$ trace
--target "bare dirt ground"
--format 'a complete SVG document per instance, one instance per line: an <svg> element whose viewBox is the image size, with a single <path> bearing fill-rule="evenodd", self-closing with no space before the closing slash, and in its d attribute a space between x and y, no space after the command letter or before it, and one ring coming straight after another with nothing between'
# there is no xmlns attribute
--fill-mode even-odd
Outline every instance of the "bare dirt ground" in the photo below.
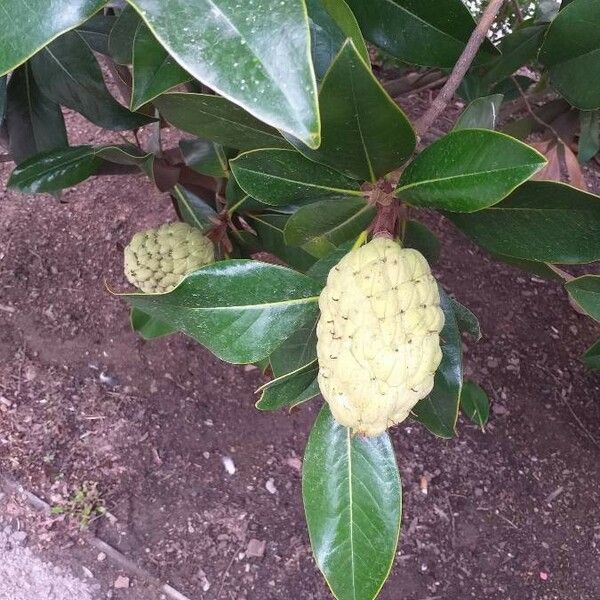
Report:
<svg viewBox="0 0 600 600"><path fill-rule="evenodd" d="M0 198L0 471L11 474L51 504L61 505L87 482L97 483L96 506L105 506L117 519L94 519L92 529L150 572L196 600L264 600L279 599L324 600L331 597L311 558L300 495L300 458L320 402L312 402L293 413L260 414L255 409L253 391L263 380L257 371L225 365L181 334L147 344L130 332L126 305L108 293L103 282L121 283L121 250L135 231L175 218L167 196L156 191L142 176L93 179L64 194L63 201L4 192ZM573 311L561 287L493 261L438 217L423 215L444 241L444 253L436 271L446 288L480 317L484 338L477 344L465 337L467 372L482 384L492 398L492 417L485 434L461 418L458 437L450 441L435 439L418 424L410 421L392 431L404 487L405 514L397 561L380 597L384 600L492 599L505 600L597 600L600 578L600 375L585 371L578 358L600 333L594 322ZM59 564L80 549L77 513L72 519L29 519L33 547ZM161 597L132 577L128 589L114 589L115 572L99 576L105 593L120 600L137 590L147 600ZM72 142L102 141L102 135L82 121L71 119ZM589 173L590 182L600 191L598 173ZM236 472L228 473L223 461L232 461ZM0 188L4 190L8 167L4 167Z"/></svg>
<svg viewBox="0 0 600 600"><path fill-rule="evenodd" d="M67 570L42 561L27 547L28 535L25 530L12 527L6 519L0 519L0 600L72 600L76 598L80 600L92 600L99 597L100 584L96 583L92 584L74 576Z"/></svg>

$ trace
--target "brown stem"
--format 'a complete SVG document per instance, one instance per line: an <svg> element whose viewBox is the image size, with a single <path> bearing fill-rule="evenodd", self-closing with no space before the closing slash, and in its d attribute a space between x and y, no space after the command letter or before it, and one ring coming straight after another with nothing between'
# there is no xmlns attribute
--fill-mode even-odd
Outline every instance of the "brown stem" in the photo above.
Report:
<svg viewBox="0 0 600 600"><path fill-rule="evenodd" d="M404 75L399 78L382 83L384 88L390 96L395 97L404 94L420 90L421 87L444 82L446 78L438 69L433 70L429 70L423 73L418 73L412 72Z"/></svg>
<svg viewBox="0 0 600 600"><path fill-rule="evenodd" d="M392 239L395 237L397 228L400 206L398 201L396 199L387 205L377 204L377 213L372 225L372 233L373 237L386 237Z"/></svg>
<svg viewBox="0 0 600 600"><path fill-rule="evenodd" d="M559 141L564 145L565 143L559 134L554 127L542 119L536 114L531 105L525 93L519 83L515 76L511 77L511 78L519 93L527 111L530 115L537 123L543 127L548 129L556 138Z"/></svg>
<svg viewBox="0 0 600 600"><path fill-rule="evenodd" d="M434 89L443 85L447 80L447 76L443 76L433 81L414 88L406 91L401 94L398 94L398 96L405 96L419 93L430 89Z"/></svg>
<svg viewBox="0 0 600 600"><path fill-rule="evenodd" d="M490 0L490 1L464 49L446 83L425 114L416 122L416 130L418 135L421 139L437 118L444 110L456 91L471 65L502 5L505 0Z"/></svg>

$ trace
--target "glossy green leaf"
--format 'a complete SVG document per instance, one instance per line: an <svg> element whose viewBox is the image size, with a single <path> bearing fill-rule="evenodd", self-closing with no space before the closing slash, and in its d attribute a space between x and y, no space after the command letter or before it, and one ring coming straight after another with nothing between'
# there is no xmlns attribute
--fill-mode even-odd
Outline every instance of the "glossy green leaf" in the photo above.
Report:
<svg viewBox="0 0 600 600"><path fill-rule="evenodd" d="M593 369L600 369L600 339L592 345L584 354L582 357L583 362L588 368Z"/></svg>
<svg viewBox="0 0 600 600"><path fill-rule="evenodd" d="M463 333L467 333L473 337L478 341L482 338L481 328L478 319L474 313L465 306L454 299L450 297L450 302L459 330Z"/></svg>
<svg viewBox="0 0 600 600"><path fill-rule="evenodd" d="M270 363L275 377L277 377L300 370L314 363L317 359L316 348L316 328L318 317L317 314L314 319L298 329L279 346L270 356Z"/></svg>
<svg viewBox="0 0 600 600"><path fill-rule="evenodd" d="M109 55L109 39L110 33L116 21L115 15L108 15L100 13L95 15L77 27L77 31L92 50L105 55Z"/></svg>
<svg viewBox="0 0 600 600"><path fill-rule="evenodd" d="M202 199L179 184L172 189L172 196L177 204L180 216L187 223L205 232L219 220L215 209Z"/></svg>
<svg viewBox="0 0 600 600"><path fill-rule="evenodd" d="M180 84L190 80L191 76L170 57L164 48L159 44L150 31L143 23L139 23L135 35L133 47L133 81L130 106L132 110L137 110L163 93Z"/></svg>
<svg viewBox="0 0 600 600"><path fill-rule="evenodd" d="M481 97L474 100L467 106L456 122L453 130L478 128L481 129L488 129L492 130L496 128L496 124L499 114L499 109L504 97L500 94Z"/></svg>
<svg viewBox="0 0 600 600"><path fill-rule="evenodd" d="M227 260L211 264L188 275L175 290L166 294L122 294L129 303L177 330L185 333L206 347L223 360L234 363L252 363L266 357L297 329L314 319L318 309L317 302L318 286L310 278L286 268L270 264L247 260Z"/></svg>
<svg viewBox="0 0 600 600"><path fill-rule="evenodd" d="M167 4L154 0L129 0L167 51L186 71L218 93L242 107L259 119L302 140L311 147L319 146L320 130L316 83L310 55L310 36L306 7L303 0L285 0L277 2L256 1L252 3L241 3L236 0L197 0L193 3L183 0L171 0Z"/></svg>
<svg viewBox="0 0 600 600"><path fill-rule="evenodd" d="M491 253L492 257L497 260L518 268L530 274L532 274L547 280L562 282L565 280L553 269L549 263L530 260L519 259L496 253Z"/></svg>
<svg viewBox="0 0 600 600"><path fill-rule="evenodd" d="M580 162L584 163L593 158L600 150L600 110L594 111L582 111L580 114L580 131L578 157Z"/></svg>
<svg viewBox="0 0 600 600"><path fill-rule="evenodd" d="M585 275L566 282L565 286L570 295L576 303L580 306L583 311L600 323L600 275Z"/></svg>
<svg viewBox="0 0 600 600"><path fill-rule="evenodd" d="M269 367L269 361L268 357L266 357L254 363L253 364L264 374Z"/></svg>
<svg viewBox="0 0 600 600"><path fill-rule="evenodd" d="M106 0L12 0L2 3L2 17L0 21L0 75L7 73L26 61L47 44L65 32L79 25L94 14L105 4Z"/></svg>
<svg viewBox="0 0 600 600"><path fill-rule="evenodd" d="M327 165L351 177L372 182L398 167L411 155L415 147L415 135L410 123L402 111L386 93L372 73L369 65L363 61L352 42L348 40L332 64L324 79L319 93L322 121L322 143L318 150L312 150L292 140L293 144L310 159Z"/></svg>
<svg viewBox="0 0 600 600"><path fill-rule="evenodd" d="M463 50L475 26L474 20L461 0L437 0L433 1L413 0L346 0L358 21L364 36L372 43L393 56L405 62L426 66L453 67ZM497 54L492 44L486 40L481 55L489 57Z"/></svg>
<svg viewBox="0 0 600 600"><path fill-rule="evenodd" d="M362 197L363 195L357 182L336 171L308 159L295 150L264 149L248 152L239 156L230 163L233 174L241 187L251 196L268 205L278 206L307 204L328 198Z"/></svg>
<svg viewBox="0 0 600 600"><path fill-rule="evenodd" d="M466 102L471 102L476 99L487 94L489 90L483 85L481 75L476 70L472 70L465 75L465 76L462 80L457 90L457 95L461 97Z"/></svg>
<svg viewBox="0 0 600 600"><path fill-rule="evenodd" d="M310 243L311 247L310 252L319 259L328 254L341 244L355 237L368 227L375 215L375 208L362 198L352 198L343 200L335 199L325 200L311 204L301 208L290 217L284 232L286 242L291 245L300 246Z"/></svg>
<svg viewBox="0 0 600 600"><path fill-rule="evenodd" d="M130 319L132 330L142 337L143 339L150 340L166 336L176 332L170 326L156 319L136 308L132 308L130 312Z"/></svg>
<svg viewBox="0 0 600 600"><path fill-rule="evenodd" d="M445 318L445 322L441 335L442 361L435 375L433 390L427 397L417 403L412 412L413 416L435 435L444 438L451 438L455 435L455 431L463 382L462 341L452 302L448 295L440 288L441 305Z"/></svg>
<svg viewBox="0 0 600 600"><path fill-rule="evenodd" d="M584 110L600 108L600 3L596 0L575 0L562 10L550 25L539 55L540 60L548 69L552 85L573 105Z"/></svg>
<svg viewBox="0 0 600 600"><path fill-rule="evenodd" d="M286 244L284 237L284 230L290 215L274 214L263 213L265 214L250 214L245 217L249 225L253 228L257 235L257 241L260 249L273 254L291 267L302 272L306 271L315 262L315 258L305 250L299 247L293 247Z"/></svg>
<svg viewBox="0 0 600 600"><path fill-rule="evenodd" d="M123 130L136 128L153 121L147 117L131 112L117 102L108 91L104 82L101 70L91 50L75 30L63 35L33 57L31 63L36 82L44 94L59 104L74 109L96 125L113 130Z"/></svg>
<svg viewBox="0 0 600 600"><path fill-rule="evenodd" d="M354 244L353 239L337 247L331 252L319 260L308 270L306 274L319 283L323 288L326 284L329 272L352 248Z"/></svg>
<svg viewBox="0 0 600 600"><path fill-rule="evenodd" d="M354 15L344 0L306 0L311 34L311 45L313 62L317 78L321 80L340 49L348 38L352 40L364 61L369 62L369 54L356 19Z"/></svg>
<svg viewBox="0 0 600 600"><path fill-rule="evenodd" d="M387 432L376 438L352 436L350 429L340 426L333 418L326 403L319 414L309 437L304 456L302 482L303 500L311 544L316 562L337 600L372 600L377 596L389 573L394 560L399 534L402 510L401 485L393 448Z"/></svg>
<svg viewBox="0 0 600 600"><path fill-rule="evenodd" d="M157 98L154 103L160 111L163 117L176 127L205 139L242 150L250 150L258 148L289 148L289 145L277 131L255 118L247 112L224 98L212 95L187 93L168 93Z"/></svg>
<svg viewBox="0 0 600 600"><path fill-rule="evenodd" d="M119 145L113 145L97 146L95 149L95 154L105 162L98 171L98 175L118 173L135 172L135 167L139 168L149 179L155 182L155 158L154 154L145 152L138 147L131 144L123 144Z"/></svg>
<svg viewBox="0 0 600 600"><path fill-rule="evenodd" d="M70 148L55 150L34 156L20 164L13 171L8 182L8 186L26 193L54 192L76 184L86 179L97 171L102 161L96 154L93 146L75 146Z"/></svg>
<svg viewBox="0 0 600 600"><path fill-rule="evenodd" d="M260 410L267 411L277 410L286 406L291 408L317 396L320 392L317 380L318 368L316 361L297 370L278 377L260 388L257 391L261 392L261 397L256 404L256 408Z"/></svg>
<svg viewBox="0 0 600 600"><path fill-rule="evenodd" d="M117 64L126 65L131 65L133 61L133 47L135 34L136 30L140 23L141 19L137 12L127 4L118 17L110 33L108 44L109 52L112 58Z"/></svg>
<svg viewBox="0 0 600 600"><path fill-rule="evenodd" d="M476 383L472 381L465 381L462 389L460 401L461 408L463 412L472 422L483 430L489 418L489 400L485 391Z"/></svg>
<svg viewBox="0 0 600 600"><path fill-rule="evenodd" d="M39 153L61 148L68 147L67 134L64 119L59 105L45 96L38 87L33 77L29 62L15 70L10 79L7 88L6 123L9 139L9 152L14 161L18 164Z"/></svg>
<svg viewBox="0 0 600 600"><path fill-rule="evenodd" d="M448 218L467 235L490 252L514 258L559 264L571 264L584 263L600 260L600 197L579 190L565 184L546 181L531 181L521 186L502 202L484 211L472 214L447 213Z"/></svg>
<svg viewBox="0 0 600 600"><path fill-rule="evenodd" d="M546 159L534 149L513 138L497 132L481 129L464 129L452 132L429 146L409 164L401 176L396 195L411 205L460 212L474 212L496 204L546 164Z"/></svg>
<svg viewBox="0 0 600 600"><path fill-rule="evenodd" d="M405 223L403 234L402 243L404 247L417 249L426 258L429 264L434 264L438 261L441 251L441 244L439 240L427 226L420 222L409 220Z"/></svg>
<svg viewBox="0 0 600 600"><path fill-rule="evenodd" d="M179 147L183 158L186 165L192 169L202 174L218 178L223 177L227 177L228 169L228 159L222 146L206 140L200 139L182 139L179 143Z"/></svg>
<svg viewBox="0 0 600 600"><path fill-rule="evenodd" d="M256 236L245 230L237 230L230 233L229 239L233 247L230 257L236 259L250 259L256 253L260 251L256 240ZM264 358L260 360L265 360Z"/></svg>
<svg viewBox="0 0 600 600"><path fill-rule="evenodd" d="M519 69L526 64L535 56L537 52L546 29L546 25L530 25L530 26L519 28L508 34L502 38L499 48L502 54L485 66L485 74L482 80L483 84L487 86L499 82L512 75Z"/></svg>
<svg viewBox="0 0 600 600"><path fill-rule="evenodd" d="M320 393L316 379L317 374L316 333L317 316L312 321L299 328L270 355L270 362L274 377L281 380L281 385L275 384L273 392L277 392L278 405L284 397L288 400L283 404L294 405L312 398ZM271 391L266 398L260 398L266 402L261 408L271 405L275 400L275 394ZM311 380L309 373L313 375Z"/></svg>
<svg viewBox="0 0 600 600"><path fill-rule="evenodd" d="M239 185L234 177L229 177L226 186L226 201L229 214L232 214L236 212L244 212L252 210L261 211L265 210L267 207L262 203L253 198L244 191ZM282 211L285 209L278 207L277 211Z"/></svg>
<svg viewBox="0 0 600 600"><path fill-rule="evenodd" d="M97 146L95 149L96 154L105 160L119 164L128 165L135 165L139 166L149 159L148 158L154 156L150 153L145 152L138 147L132 144L122 144L120 145L111 145Z"/></svg>

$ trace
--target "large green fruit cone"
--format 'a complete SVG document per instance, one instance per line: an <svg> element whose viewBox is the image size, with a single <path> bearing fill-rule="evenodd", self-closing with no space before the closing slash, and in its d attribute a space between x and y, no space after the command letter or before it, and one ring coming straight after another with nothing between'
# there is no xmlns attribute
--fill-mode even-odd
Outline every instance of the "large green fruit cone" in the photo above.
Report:
<svg viewBox="0 0 600 600"><path fill-rule="evenodd" d="M331 270L319 300L321 315L317 326L319 370L318 378L321 391L337 421L358 433L369 436L379 435L389 427L406 419L414 405L431 392L435 372L441 361L440 335L444 322L437 283L424 256L414 249L404 249L391 239L377 238L362 247L352 250Z"/></svg>

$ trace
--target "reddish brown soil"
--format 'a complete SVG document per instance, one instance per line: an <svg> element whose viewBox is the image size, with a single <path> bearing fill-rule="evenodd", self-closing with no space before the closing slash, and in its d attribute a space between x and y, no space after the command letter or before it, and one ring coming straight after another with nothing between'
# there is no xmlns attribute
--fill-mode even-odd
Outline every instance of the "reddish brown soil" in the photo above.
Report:
<svg viewBox="0 0 600 600"><path fill-rule="evenodd" d="M0 468L14 475L33 491L53 502L86 480L97 481L107 507L118 519L117 525L104 518L95 524L99 534L132 558L195 599L325 599L331 597L312 560L302 510L298 461L320 402L313 402L294 413L261 414L255 411L253 390L263 381L257 371L225 365L181 334L147 344L130 332L125 304L108 293L103 282L121 282L121 247L136 230L173 218L170 202L141 176L91 180L64 194L62 204L47 196L26 197L9 191L0 196ZM465 339L467 370L489 392L494 408L485 434L461 418L458 437L450 441L437 440L416 423L407 423L392 431L404 486L405 514L398 556L382 600L534 599L597 600L600 587L600 375L585 371L578 357L600 333L595 323L572 310L561 287L496 263L436 216L424 215L445 242L438 273L445 286L480 317L484 338L478 343ZM76 119L74 140L101 139L94 130ZM267 542L263 558L245 556L251 538ZM227 474L221 459L233 458L237 472ZM68 536L70 529L55 524L57 536ZM428 494L421 493L422 477L428 480ZM271 478L277 493L266 490ZM599 190L596 173L589 176Z"/></svg>

